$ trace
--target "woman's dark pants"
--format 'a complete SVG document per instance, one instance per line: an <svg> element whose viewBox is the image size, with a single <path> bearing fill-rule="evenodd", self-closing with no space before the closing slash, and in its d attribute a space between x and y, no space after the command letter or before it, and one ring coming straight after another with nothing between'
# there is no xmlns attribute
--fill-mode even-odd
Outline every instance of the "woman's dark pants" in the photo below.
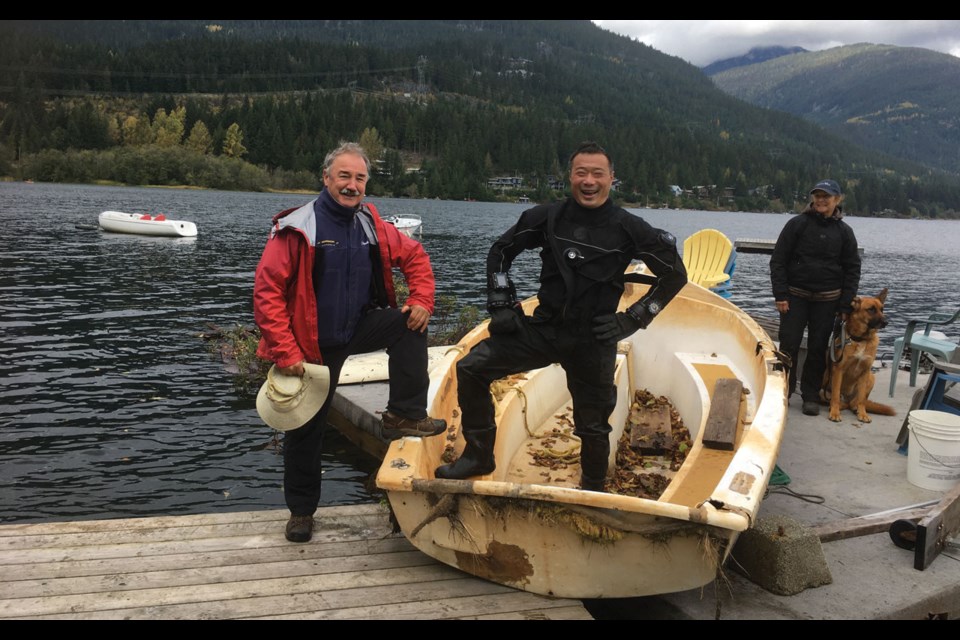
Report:
<svg viewBox="0 0 960 640"><path fill-rule="evenodd" d="M790 371L789 378L788 397L795 391L798 377L797 366L800 348L805 329L808 335L806 355L802 373L799 377L802 402L819 401L819 393L826 368L827 347L836 315L837 301L815 302L791 295L788 299L789 311L781 315L779 331L780 350L790 356L794 364Z"/></svg>

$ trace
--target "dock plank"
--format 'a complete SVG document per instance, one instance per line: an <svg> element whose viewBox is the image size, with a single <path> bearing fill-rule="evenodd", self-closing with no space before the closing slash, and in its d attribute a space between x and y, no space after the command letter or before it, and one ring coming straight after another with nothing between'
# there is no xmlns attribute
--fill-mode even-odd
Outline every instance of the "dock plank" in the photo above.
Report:
<svg viewBox="0 0 960 640"><path fill-rule="evenodd" d="M738 253L751 254L763 254L772 255L776 244L776 239L765 239L737 238L734 243L734 248ZM858 251L862 258L865 252L864 247L858 245Z"/></svg>
<svg viewBox="0 0 960 640"><path fill-rule="evenodd" d="M173 570L187 566L195 568L219 567L240 564L255 565L259 563L280 562L297 559L310 560L410 551L414 547L403 537L391 537L385 539L326 543L322 545L313 544L302 547L272 545L266 553L252 553L252 550L265 547L249 546L231 550L131 556L127 555L104 558L80 559L68 561L33 561L3 565L7 581L33 579L37 580L104 575L127 572L132 559L137 562L137 567L141 572ZM6 582L0 584L0 595L6 586ZM24 554L17 554L23 559Z"/></svg>
<svg viewBox="0 0 960 640"><path fill-rule="evenodd" d="M326 558L308 558L277 562L265 562L253 564L240 564L130 572L121 571L109 574L63 578L21 579L15 584L6 583L0 586L0 598L47 597L81 592L88 593L106 592L116 590L120 580L126 589L152 589L205 584L211 582L221 583L364 571L373 568L402 568L430 564L424 554L413 550L388 554L375 558L367 555ZM127 568L131 565L128 559Z"/></svg>
<svg viewBox="0 0 960 640"><path fill-rule="evenodd" d="M38 617L44 619L91 619L119 617L138 619L381 619L386 608L396 609L403 604L420 605L419 612L425 618L449 617L448 601L514 591L498 584L466 577L454 579L420 584L393 584L363 589L346 590L342 593L316 591L307 593L256 596L247 598L196 603L191 602L123 609L112 615L108 612L82 613L69 615L57 614ZM552 608L552 600L546 603ZM556 601L560 605L568 601Z"/></svg>
<svg viewBox="0 0 960 640"><path fill-rule="evenodd" d="M479 579L437 561L417 550L401 535L393 532L386 508L380 505L356 505L320 508L314 538L307 544L288 543L283 536L286 510L52 523L0 525L0 619L440 619L593 619L579 601L538 596Z"/></svg>

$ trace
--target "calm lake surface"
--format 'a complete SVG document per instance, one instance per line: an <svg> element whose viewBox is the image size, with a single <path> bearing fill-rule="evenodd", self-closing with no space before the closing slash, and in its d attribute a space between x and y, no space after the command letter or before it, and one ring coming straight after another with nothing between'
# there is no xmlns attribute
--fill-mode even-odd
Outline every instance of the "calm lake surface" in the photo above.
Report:
<svg viewBox="0 0 960 640"><path fill-rule="evenodd" d="M0 522L55 521L283 508L281 459L275 447L274 432L259 420L253 397L240 394L219 356L212 355L200 335L214 326L252 325L252 279L274 212L306 202L312 196L0 182ZM960 307L956 278L960 270L960 222L847 218L865 251L861 292L871 295L888 286L891 323L882 335L881 351L889 351L909 318ZM462 304L484 305L484 259L491 243L530 205L371 198L383 213L417 213L423 217L423 243L431 256L440 295L454 295ZM775 239L788 215L635 209L635 213L682 239L709 226L735 239ZM367 484L379 464L332 431L325 447L323 505L371 502L380 498ZM165 213L168 218L196 221L199 237L176 239L110 234L94 229L100 211ZM737 258L732 301L753 315L775 316L769 282L768 255L742 254ZM523 255L512 271L520 295L535 294L540 259L533 253Z"/></svg>

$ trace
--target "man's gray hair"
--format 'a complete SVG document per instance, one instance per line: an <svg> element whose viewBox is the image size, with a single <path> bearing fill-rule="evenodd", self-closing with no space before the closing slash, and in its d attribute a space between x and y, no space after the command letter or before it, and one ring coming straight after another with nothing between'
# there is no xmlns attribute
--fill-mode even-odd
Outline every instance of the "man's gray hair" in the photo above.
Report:
<svg viewBox="0 0 960 640"><path fill-rule="evenodd" d="M341 141L339 146L326 155L323 168L323 172L326 176L330 167L338 156L345 154L352 154L360 156L365 163L368 176L371 171L371 163L366 153L360 145L353 142L347 142Z"/></svg>

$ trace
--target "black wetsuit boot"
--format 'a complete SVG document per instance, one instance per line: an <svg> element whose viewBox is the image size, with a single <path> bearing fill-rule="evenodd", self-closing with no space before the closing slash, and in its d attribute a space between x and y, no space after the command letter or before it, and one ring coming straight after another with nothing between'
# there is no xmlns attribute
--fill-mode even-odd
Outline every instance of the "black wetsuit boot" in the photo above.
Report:
<svg viewBox="0 0 960 640"><path fill-rule="evenodd" d="M581 466L581 489L603 492L607 474L610 450L609 438L605 436L591 436L589 437L581 437L581 452L580 456Z"/></svg>
<svg viewBox="0 0 960 640"><path fill-rule="evenodd" d="M476 430L464 431L463 436L466 442L466 446L461 456L455 462L438 467L435 472L435 478L452 479L463 479L490 473L495 469L494 446L496 435L496 427Z"/></svg>

